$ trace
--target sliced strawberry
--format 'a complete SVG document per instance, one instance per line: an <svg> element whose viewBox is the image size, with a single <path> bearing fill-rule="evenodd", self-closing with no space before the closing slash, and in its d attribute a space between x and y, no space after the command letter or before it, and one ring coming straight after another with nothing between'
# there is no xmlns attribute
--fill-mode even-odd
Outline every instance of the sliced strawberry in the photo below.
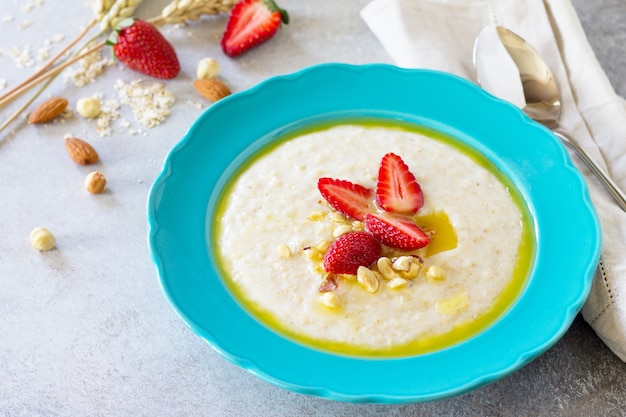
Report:
<svg viewBox="0 0 626 417"><path fill-rule="evenodd" d="M278 7L273 0L241 0L235 4L231 11L221 43L223 51L229 56L233 57L239 55L271 38L278 30L282 22L288 25L289 17L285 10Z"/></svg>
<svg viewBox="0 0 626 417"><path fill-rule="evenodd" d="M339 237L331 244L326 253L323 260L323 267L328 272L336 274L356 274L358 267L363 266L368 267L374 263L380 256L381 252L381 246L371 234L364 232L349 232Z"/></svg>
<svg viewBox="0 0 626 417"><path fill-rule="evenodd" d="M421 248L425 246L429 243L429 238L415 223L408 219L393 218L374 214L367 214L365 220L366 229L380 242L391 247L404 250L413 250Z"/></svg>
<svg viewBox="0 0 626 417"><path fill-rule="evenodd" d="M420 186L404 161L397 155L393 153L388 153L382 159L379 170L377 187L376 192L376 199L380 207L387 212L402 214L415 214L423 204L423 194Z"/></svg>
<svg viewBox="0 0 626 417"><path fill-rule="evenodd" d="M318 188L321 194L331 207L347 216L357 220L362 221L370 210L370 206L372 202L373 191L370 189L346 180L341 180L325 177L318 179Z"/></svg>

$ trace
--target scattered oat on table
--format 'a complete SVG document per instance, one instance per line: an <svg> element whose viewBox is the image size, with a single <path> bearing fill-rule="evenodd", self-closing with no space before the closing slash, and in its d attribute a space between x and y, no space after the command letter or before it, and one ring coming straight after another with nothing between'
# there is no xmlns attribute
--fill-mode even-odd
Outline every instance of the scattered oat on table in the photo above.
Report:
<svg viewBox="0 0 626 417"><path fill-rule="evenodd" d="M176 99L173 93L166 89L164 84L160 82L150 82L142 80L138 80L127 83L119 79L115 85L121 103L130 107L132 111L134 119L139 123L148 128L155 127L164 121L171 112L171 106L175 103Z"/></svg>
<svg viewBox="0 0 626 417"><path fill-rule="evenodd" d="M67 68L64 72L65 76L72 81L73 81L76 86L81 87L94 82L98 75L102 74L106 67L114 65L114 60L110 57L104 57L99 51L95 51L78 61L78 65Z"/></svg>

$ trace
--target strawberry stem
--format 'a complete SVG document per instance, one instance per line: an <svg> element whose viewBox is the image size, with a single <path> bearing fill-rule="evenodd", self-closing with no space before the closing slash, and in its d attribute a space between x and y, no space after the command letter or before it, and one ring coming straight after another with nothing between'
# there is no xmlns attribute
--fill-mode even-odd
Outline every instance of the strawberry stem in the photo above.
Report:
<svg viewBox="0 0 626 417"><path fill-rule="evenodd" d="M284 24L288 24L289 22L289 17L288 12L284 9L280 8L273 0L263 0L263 2L268 9L273 12L278 11L280 12L281 16L281 20Z"/></svg>

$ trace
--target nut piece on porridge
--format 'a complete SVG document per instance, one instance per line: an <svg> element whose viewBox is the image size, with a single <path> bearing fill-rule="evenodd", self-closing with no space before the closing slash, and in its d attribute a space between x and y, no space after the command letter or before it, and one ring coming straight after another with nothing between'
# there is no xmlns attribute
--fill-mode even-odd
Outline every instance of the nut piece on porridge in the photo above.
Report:
<svg viewBox="0 0 626 417"><path fill-rule="evenodd" d="M440 281L445 280L446 276L444 269L437 265L430 265L426 271L426 277L431 280L438 281Z"/></svg>
<svg viewBox="0 0 626 417"><path fill-rule="evenodd" d="M349 225L345 225L345 224L337 227L333 229L332 233L332 237L337 238L348 233L352 231L352 227Z"/></svg>
<svg viewBox="0 0 626 417"><path fill-rule="evenodd" d="M324 292L319 298L320 302L325 306L332 309L337 309L341 307L341 301L339 297L336 293L330 292Z"/></svg>
<svg viewBox="0 0 626 417"><path fill-rule="evenodd" d="M277 252L278 256L282 259L286 259L290 257L291 255L291 251L289 247L286 245L282 244L277 247Z"/></svg>
<svg viewBox="0 0 626 417"><path fill-rule="evenodd" d="M470 299L468 294L464 290L452 296L437 302L437 309L440 313L444 314L449 315L455 314L467 308L470 304Z"/></svg>
<svg viewBox="0 0 626 417"><path fill-rule="evenodd" d="M403 278L398 277L390 280L387 284L387 286L391 289L398 289L403 288L407 286L408 282L407 280Z"/></svg>
<svg viewBox="0 0 626 417"><path fill-rule="evenodd" d="M356 274L339 274L338 277L344 280L351 281L355 281L357 277Z"/></svg>
<svg viewBox="0 0 626 417"><path fill-rule="evenodd" d="M407 279L413 279L418 277L421 268L421 264L416 262L412 262L409 266L409 269L405 271L399 271L401 277Z"/></svg>
<svg viewBox="0 0 626 417"><path fill-rule="evenodd" d="M394 260L392 264L392 268L397 271L409 271L410 267L412 263L412 257L408 256L401 256Z"/></svg>
<svg viewBox="0 0 626 417"><path fill-rule="evenodd" d="M357 271L357 282L367 291L371 293L375 293L379 288L380 282L378 278L378 273L369 269L368 267L360 266Z"/></svg>
<svg viewBox="0 0 626 417"><path fill-rule="evenodd" d="M391 280L398 276L397 275L392 265L392 261L386 257L380 257L377 262L377 268L382 277L387 280Z"/></svg>
<svg viewBox="0 0 626 417"><path fill-rule="evenodd" d="M318 221L324 218L325 214L324 212L320 211L316 211L309 214L309 216L307 218L312 221Z"/></svg>

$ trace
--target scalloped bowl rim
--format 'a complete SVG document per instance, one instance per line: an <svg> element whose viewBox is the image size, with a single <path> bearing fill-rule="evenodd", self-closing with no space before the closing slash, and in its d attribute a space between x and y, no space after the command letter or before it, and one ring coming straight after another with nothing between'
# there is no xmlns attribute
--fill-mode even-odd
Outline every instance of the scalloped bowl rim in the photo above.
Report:
<svg viewBox="0 0 626 417"><path fill-rule="evenodd" d="M553 345L566 331L589 294L592 279L600 254L600 225L583 178L552 133L531 120L513 105L495 98L468 81L453 75L431 70L404 69L385 64L356 65L331 63L309 67L294 73L270 78L247 90L226 97L205 110L168 155L148 197L149 248L165 296L183 321L226 359L265 380L284 389L340 401L357 402L402 403L435 400L463 393L511 374ZM205 229L213 191L227 167L259 138L273 135L289 126L301 126L321 118L355 114L372 115L418 123L456 137L476 148L507 174L525 198L534 221L537 249L535 265L523 293L509 310L484 332L449 348L415 357L386 359L353 358L315 350L282 337L250 317L228 293L211 263ZM574 245L565 227L557 223L577 219L577 230L589 234L585 243ZM493 130L526 140L497 139ZM214 318L216 313L232 318L231 327ZM542 296L552 296L551 303L541 303ZM219 138L219 143L211 143L207 136ZM567 283L557 295L550 293ZM241 116L253 116L241 124ZM546 275L558 272L550 282ZM567 263L554 262L566 258ZM488 129L481 124L492 123Z"/></svg>

